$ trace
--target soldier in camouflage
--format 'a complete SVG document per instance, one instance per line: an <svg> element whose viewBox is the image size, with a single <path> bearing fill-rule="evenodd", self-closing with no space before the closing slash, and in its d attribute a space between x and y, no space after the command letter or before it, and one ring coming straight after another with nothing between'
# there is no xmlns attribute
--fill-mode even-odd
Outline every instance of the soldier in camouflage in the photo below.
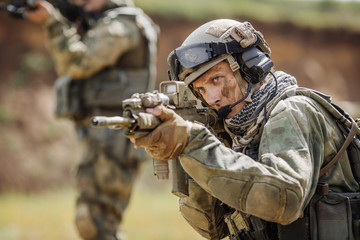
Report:
<svg viewBox="0 0 360 240"><path fill-rule="evenodd" d="M202 125L185 121L171 109L160 106L146 110L158 117L164 122L145 137L131 139L136 146L145 148L148 154L157 159L165 161L179 157L181 165L189 176L189 197L180 197L180 210L183 216L196 231L207 239L221 239L227 237L236 239L359 239L360 221L352 218L348 198L340 194L345 192L358 194L359 184L354 178L348 154L343 154L333 166L324 172L322 168L335 156L344 143L344 136L332 115L317 101L307 96L293 94L298 87L295 77L281 71L275 71L270 57L270 49L260 32L255 30L250 23L224 19L207 22L192 32L179 48L170 53L168 60L171 78L178 81L183 81L205 105L216 110L233 142L231 148L227 147Z"/></svg>
<svg viewBox="0 0 360 240"><path fill-rule="evenodd" d="M81 7L87 17L77 19L71 22L64 18L61 13L48 2L44 1L37 1L37 9L27 12L27 18L34 22L41 23L47 34L49 50L54 60L57 73L61 77L55 82L56 98L56 116L61 117L67 117L74 121L77 134L84 148L84 154L77 167L77 186L79 195L77 201L75 222L81 238L89 240L116 240L123 239L123 235L119 228L132 191L133 185L141 163L147 157L144 151L135 150L130 146L130 142L117 130L93 128L89 126L90 117L96 115L113 116L122 114L121 103L123 99L130 97L132 93L153 90L155 83L155 63L157 51L158 28L141 9L134 7L131 0L74 0L71 4Z"/></svg>

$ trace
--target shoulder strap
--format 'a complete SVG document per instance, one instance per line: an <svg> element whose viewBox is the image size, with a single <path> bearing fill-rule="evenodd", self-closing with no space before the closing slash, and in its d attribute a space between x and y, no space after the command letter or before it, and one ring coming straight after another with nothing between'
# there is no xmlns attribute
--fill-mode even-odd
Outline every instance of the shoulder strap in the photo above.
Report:
<svg viewBox="0 0 360 240"><path fill-rule="evenodd" d="M142 9L135 7L118 7L120 8L110 9L106 14L111 18L115 18L118 16L127 16L134 17L138 26L139 26L143 34L147 40L148 48L148 70L150 74L150 80L147 87L147 91L153 91L156 86L156 67L155 67L157 59L157 55L158 41L160 30L159 26L153 22L151 18L146 14L144 13Z"/></svg>
<svg viewBox="0 0 360 240"><path fill-rule="evenodd" d="M320 172L319 177L320 177L326 173L339 159L345 151L349 145L352 141L358 130L358 129L357 125L353 119L351 119L352 123L352 126L350 131L343 145L333 159L320 169Z"/></svg>

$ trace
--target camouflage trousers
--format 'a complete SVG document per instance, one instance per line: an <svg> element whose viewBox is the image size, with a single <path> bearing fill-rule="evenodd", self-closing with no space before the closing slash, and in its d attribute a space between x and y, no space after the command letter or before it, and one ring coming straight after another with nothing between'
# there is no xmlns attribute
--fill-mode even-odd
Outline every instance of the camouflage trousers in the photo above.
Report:
<svg viewBox="0 0 360 240"><path fill-rule="evenodd" d="M76 208L75 224L82 239L91 240L118 240L123 239L119 226L124 212L128 204L136 176L139 170L140 163L147 158L146 152L141 149L135 150L134 147L124 135L121 130L111 130L107 128L95 128L83 126L77 126L76 129L83 146L83 155L77 167L76 178L78 196Z"/></svg>

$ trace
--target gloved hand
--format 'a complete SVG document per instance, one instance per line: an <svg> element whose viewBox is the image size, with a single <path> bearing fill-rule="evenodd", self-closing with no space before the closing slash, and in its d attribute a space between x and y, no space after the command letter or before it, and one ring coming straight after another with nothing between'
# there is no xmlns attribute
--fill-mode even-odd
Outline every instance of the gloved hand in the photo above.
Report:
<svg viewBox="0 0 360 240"><path fill-rule="evenodd" d="M26 18L35 23L42 23L46 21L49 16L53 13L54 9L53 5L50 3L46 1L40 0L42 1L36 1L35 3L37 7L36 9L29 11L27 11L26 16Z"/></svg>
<svg viewBox="0 0 360 240"><path fill-rule="evenodd" d="M183 151L187 145L190 134L190 127L186 121L172 110L167 108L163 106L156 106L158 107L146 109L148 113L151 113L160 118L160 120L163 122L151 132L143 137L130 139L134 144L135 142L136 147L144 147L147 153L154 158L160 160L168 160L173 159L179 156Z"/></svg>

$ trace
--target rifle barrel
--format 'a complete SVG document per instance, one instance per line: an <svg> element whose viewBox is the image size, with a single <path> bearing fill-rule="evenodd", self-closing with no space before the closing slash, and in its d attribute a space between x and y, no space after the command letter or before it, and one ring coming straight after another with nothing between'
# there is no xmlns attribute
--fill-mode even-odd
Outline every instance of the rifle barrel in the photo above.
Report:
<svg viewBox="0 0 360 240"><path fill-rule="evenodd" d="M130 118L126 118L118 116L110 117L101 116L97 116L92 118L91 125L97 127L109 127L113 126L115 127L119 127L123 128L124 127L129 126L135 123L135 120Z"/></svg>

